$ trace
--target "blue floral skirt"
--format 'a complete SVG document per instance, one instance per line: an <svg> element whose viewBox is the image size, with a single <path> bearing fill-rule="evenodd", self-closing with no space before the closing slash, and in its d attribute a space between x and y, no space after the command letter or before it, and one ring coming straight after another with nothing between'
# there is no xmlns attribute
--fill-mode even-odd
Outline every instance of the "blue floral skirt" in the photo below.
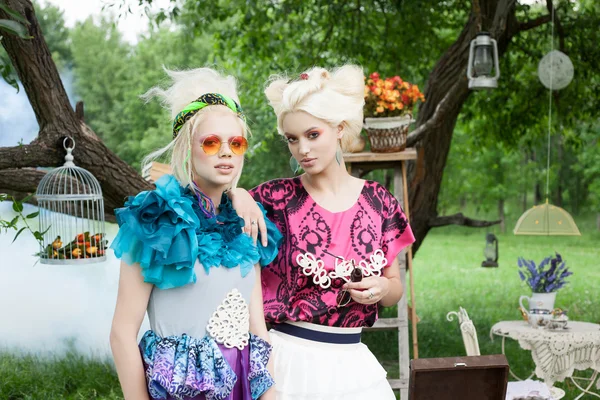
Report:
<svg viewBox="0 0 600 400"><path fill-rule="evenodd" d="M199 339L187 335L162 337L151 331L146 331L139 345L143 360L149 394L152 399L201 400L256 400L275 383L266 368L271 352L271 346L259 337L250 334L249 344L242 350L226 347L217 343L209 336Z"/></svg>

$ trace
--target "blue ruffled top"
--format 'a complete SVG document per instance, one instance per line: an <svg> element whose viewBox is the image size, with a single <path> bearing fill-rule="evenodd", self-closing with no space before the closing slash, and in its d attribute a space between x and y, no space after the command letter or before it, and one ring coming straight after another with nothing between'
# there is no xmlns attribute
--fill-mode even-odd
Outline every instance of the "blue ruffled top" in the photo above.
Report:
<svg viewBox="0 0 600 400"><path fill-rule="evenodd" d="M260 237L256 246L250 237L242 232L244 221L234 210L228 197L223 194L219 208L219 213L216 217L208 218L203 214L193 192L188 188L183 188L173 175L165 175L157 181L155 190L142 192L134 197L129 197L123 208L115 209L115 215L120 229L111 246L117 256L129 264L140 263L144 280L163 290L197 282L194 270L195 259L198 259L207 273L214 267L232 268L239 265L242 276L246 276L256 263L266 266L276 257L282 236L276 226L265 217L268 233L268 245L264 248L260 243ZM264 215L265 211L260 203L257 203Z"/></svg>

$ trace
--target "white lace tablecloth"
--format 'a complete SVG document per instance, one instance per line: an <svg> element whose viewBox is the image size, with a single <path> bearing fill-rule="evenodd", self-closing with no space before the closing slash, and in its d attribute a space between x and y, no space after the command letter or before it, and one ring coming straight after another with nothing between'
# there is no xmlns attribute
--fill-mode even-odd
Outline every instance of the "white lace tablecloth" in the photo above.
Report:
<svg viewBox="0 0 600 400"><path fill-rule="evenodd" d="M524 321L502 321L492 327L490 335L493 341L493 335L508 337L517 341L522 349L530 350L536 366L535 374L547 384L551 386L556 382L572 376L575 369L581 370L592 369L600 372L600 325L586 322L569 321L568 329L554 330L549 330L541 328L534 328ZM600 379L596 385L600 390Z"/></svg>

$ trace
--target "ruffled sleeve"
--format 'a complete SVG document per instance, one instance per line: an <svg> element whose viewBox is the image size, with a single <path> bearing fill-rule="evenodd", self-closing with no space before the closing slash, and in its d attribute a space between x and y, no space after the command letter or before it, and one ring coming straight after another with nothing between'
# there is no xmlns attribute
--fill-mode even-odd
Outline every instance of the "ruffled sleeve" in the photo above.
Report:
<svg viewBox="0 0 600 400"><path fill-rule="evenodd" d="M192 207L194 200L184 195L184 190L173 176L165 175L156 182L156 190L142 192L127 200L124 207L115 210L115 215L120 228L118 233L111 246L117 256L129 264L139 263L142 269L142 273L145 282L151 283L161 289L173 288L195 282L194 264L197 257L198 245L195 230L200 223Z"/></svg>
<svg viewBox="0 0 600 400"><path fill-rule="evenodd" d="M278 253L283 237L276 225L268 218L265 209L261 203L257 202L257 203L263 214L267 229L268 243L266 247L262 245L261 236L259 232L257 243L257 246L260 258L259 262L262 267L266 266L274 260Z"/></svg>

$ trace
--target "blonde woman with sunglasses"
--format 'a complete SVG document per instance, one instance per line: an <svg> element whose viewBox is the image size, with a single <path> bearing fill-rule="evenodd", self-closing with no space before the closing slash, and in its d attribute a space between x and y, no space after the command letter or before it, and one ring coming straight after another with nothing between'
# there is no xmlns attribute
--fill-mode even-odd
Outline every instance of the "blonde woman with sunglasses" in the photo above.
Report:
<svg viewBox="0 0 600 400"><path fill-rule="evenodd" d="M172 143L146 158L145 164L169 152L173 175L167 175L156 181L156 190L143 192L127 200L124 207L115 211L120 230L112 245L116 256L122 258L118 295L110 339L116 367L125 399L245 400L274 398L271 353L263 312L261 285L261 267L274 259L281 236L276 227L267 220L266 246L256 246L251 237L243 232L244 222L236 213L224 192L235 186L241 175L247 143L248 128L237 96L235 79L207 68L185 71L166 71L174 83L167 89L153 88L145 96L146 100L158 95L170 110L173 118ZM137 344L137 337L146 311L151 327Z"/></svg>
<svg viewBox="0 0 600 400"><path fill-rule="evenodd" d="M278 400L394 400L395 396L386 379L386 372L360 339L362 327L373 325L377 318L378 305L389 306L396 304L403 294L397 257L401 250L414 241L413 233L400 206L392 194L377 182L359 179L348 174L343 161L343 149L360 134L363 118L364 90L363 71L355 66L347 65L331 71L321 68L312 68L295 79L276 77L268 84L265 93L277 117L277 129L286 141L291 154L290 165L296 174L301 169L303 173L292 178L276 179L260 185L251 191L254 200L240 188L232 193L234 205L252 210L254 201L260 201L285 237L278 256L263 272L262 277L265 317L273 328L270 332L274 350L276 393Z"/></svg>

